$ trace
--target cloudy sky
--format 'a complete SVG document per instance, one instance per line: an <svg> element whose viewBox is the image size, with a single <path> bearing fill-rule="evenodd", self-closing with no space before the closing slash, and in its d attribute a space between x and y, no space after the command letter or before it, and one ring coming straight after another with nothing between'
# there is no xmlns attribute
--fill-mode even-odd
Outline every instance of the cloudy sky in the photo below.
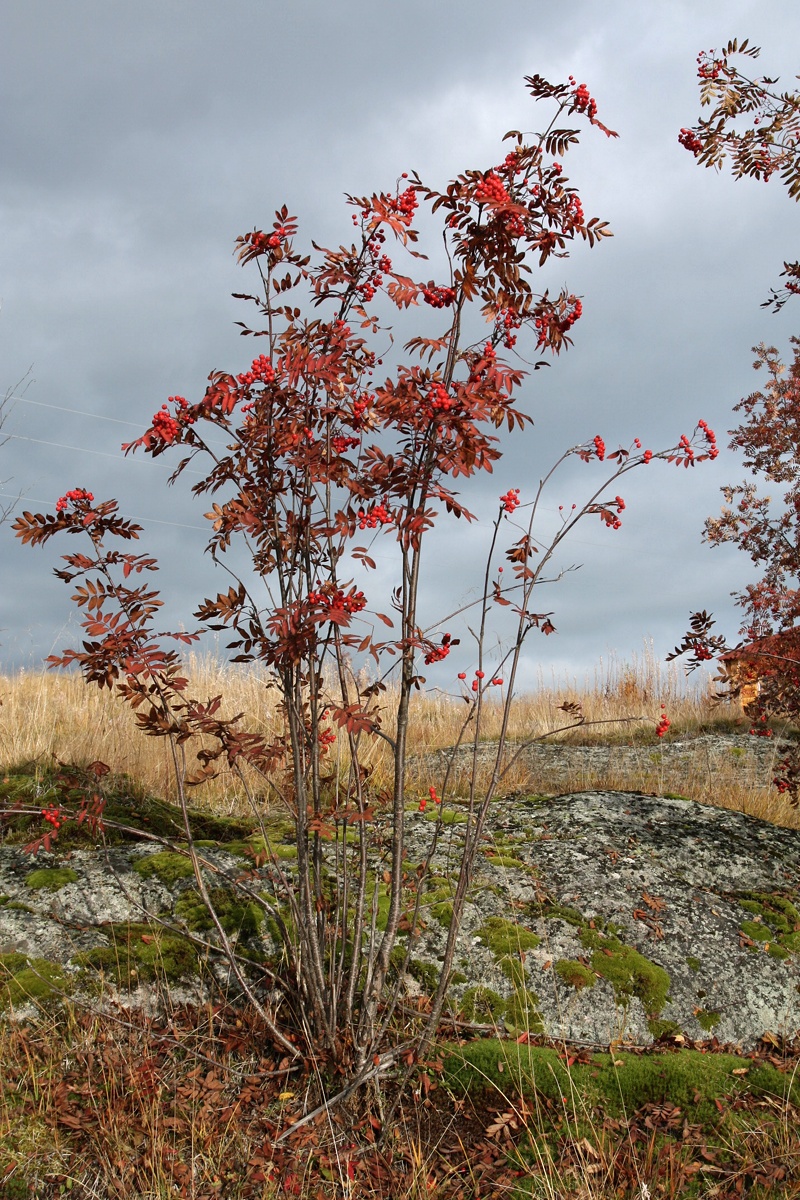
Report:
<svg viewBox="0 0 800 1200"><path fill-rule="evenodd" d="M0 458L3 504L22 492L22 508L47 512L69 487L87 487L145 525L142 547L160 558L167 622L192 628L195 603L228 584L204 555L203 505L189 496L190 479L167 490L168 459L121 458L119 444L138 435L168 394L200 399L210 369L245 370L252 355L233 322L249 315L229 294L254 286L231 257L235 236L267 223L285 201L306 238L335 245L353 229L342 196L393 187L401 172L414 170L436 187L466 167L486 168L502 160L501 137L510 127L536 131L551 117L523 88L524 75L586 81L617 141L587 127L565 165L588 214L610 221L615 237L590 251L585 245L541 274L541 290L566 284L584 300L573 349L528 380L519 399L536 426L507 440L495 474L470 482L463 498L484 520L473 533L447 526L431 548L423 593L429 621L470 599L498 494L518 485L524 500L561 451L600 432L609 447L637 436L656 449L672 444L703 416L726 444L734 403L759 385L750 348L761 340L787 351L800 311L790 305L777 317L760 308L785 259L796 256L796 209L776 180L769 186L699 169L676 138L698 115L695 56L736 36L763 46L757 68L789 85L800 68L800 10L794 0L573 1L570 5L508 0L503 5L447 0L292 0L69 0L6 0L0 19L0 164L0 392L13 391ZM594 516L579 528L560 565L583 565L542 593L541 607L554 611L558 635L529 642L524 678L590 671L602 660L640 654L648 639L662 658L680 638L692 610L711 608L731 634L738 624L728 594L752 577L743 555L702 545L703 518L719 510L719 487L743 474L728 451L693 473L656 463L626 479L624 526L611 532ZM22 549L7 523L0 528L0 667L35 667L43 656L80 639L67 588L51 575L67 544ZM600 482L599 467L570 463L546 500L552 514ZM397 582L391 542L384 541L374 586ZM436 313L419 311L433 333Z"/></svg>

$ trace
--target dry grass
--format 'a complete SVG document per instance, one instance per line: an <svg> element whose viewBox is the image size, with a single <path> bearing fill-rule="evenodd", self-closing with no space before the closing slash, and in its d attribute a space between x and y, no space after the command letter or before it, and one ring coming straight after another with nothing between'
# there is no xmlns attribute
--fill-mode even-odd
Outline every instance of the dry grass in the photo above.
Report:
<svg viewBox="0 0 800 1200"><path fill-rule="evenodd" d="M566 763L554 757L519 758L503 779L502 790L506 793L527 790L545 794L592 789L629 790L683 795L704 803L730 808L782 825L800 828L800 814L771 786L771 762L763 754L757 759L745 749L712 764L707 743L701 740L690 759L679 762L665 753L653 730L664 703L672 725L665 743L707 732L747 732L748 725L736 706L714 703L711 678L688 683L679 666L666 666L648 652L630 662L606 661L581 680L540 679L536 689L515 699L509 732L512 749L570 723L560 706L567 702L581 704L586 723L578 729L546 738L546 743L606 747L608 752ZM127 773L152 793L175 800L175 787L166 742L139 735L133 714L106 689L88 688L76 674L22 673L0 676L0 765L57 759L88 763L99 758L119 773ZM409 789L425 794L430 784L441 781L443 759L430 757L458 742L468 709L462 694L432 691L415 696L410 731ZM186 666L195 696L224 696L223 714L245 713L248 727L269 737L277 730L276 693L261 670L192 657ZM224 772L195 795L197 802L225 812L245 812L245 801L238 779ZM491 742L498 737L502 712L499 688L484 703L477 740L486 746L479 773L488 777ZM378 788L391 781L391 750L384 740L362 746L362 761L373 770L372 781ZM383 729L393 735L392 691L384 694ZM455 794L466 790L467 774L463 769L455 782ZM638 756L625 751L636 746L644 748ZM470 725L465 741L469 745L474 732Z"/></svg>

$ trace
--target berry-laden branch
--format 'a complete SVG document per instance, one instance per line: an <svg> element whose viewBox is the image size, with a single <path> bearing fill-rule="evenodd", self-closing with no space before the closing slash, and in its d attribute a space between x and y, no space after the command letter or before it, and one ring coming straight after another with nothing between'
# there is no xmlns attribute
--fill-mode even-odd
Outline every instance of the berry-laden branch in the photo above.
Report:
<svg viewBox="0 0 800 1200"><path fill-rule="evenodd" d="M760 54L760 48L732 39L722 51L703 51L696 57L701 107L713 107L710 116L691 127L680 129L678 142L695 156L699 164L719 170L725 159L729 159L734 178L750 177L767 182L777 173L792 199L800 200L800 92L774 91L778 78L763 77L753 80L730 61L733 56L740 55L755 60ZM778 312L791 296L800 292L800 262L785 262L781 275L789 280L781 290L771 289L770 297L761 304Z"/></svg>

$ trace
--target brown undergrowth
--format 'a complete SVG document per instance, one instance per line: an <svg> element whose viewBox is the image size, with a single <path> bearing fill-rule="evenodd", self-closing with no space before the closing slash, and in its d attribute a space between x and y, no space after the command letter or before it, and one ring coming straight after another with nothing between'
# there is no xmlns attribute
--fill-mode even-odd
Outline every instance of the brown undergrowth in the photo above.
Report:
<svg viewBox="0 0 800 1200"><path fill-rule="evenodd" d="M160 1021L134 1013L100 1015L68 1007L41 1013L38 1019L0 1026L0 1197L6 1200L68 1196L82 1200L130 1197L248 1200L356 1198L367 1200L478 1200L489 1196L650 1200L715 1197L719 1200L800 1196L800 1139L794 1082L800 1062L800 1048L767 1038L731 1072L742 1085L720 1097L687 1093L673 1102L664 1093L671 1066L687 1055L724 1056L714 1041L693 1047L665 1042L651 1051L611 1056L621 1084L616 1104L589 1099L577 1080L603 1058L590 1049L541 1046L537 1039L518 1038L528 1054L548 1054L564 1073L559 1087L531 1087L508 1067L507 1043L452 1041L465 1028L442 1027L442 1042L420 1068L390 1127L382 1119L392 1100L392 1082L356 1108L325 1111L281 1141L281 1136L302 1114L314 1081L308 1064L293 1066L271 1043L255 1016L211 1004L201 1009L176 1008ZM482 1086L464 1091L447 1072L460 1043L464 1053L475 1046L492 1065ZM639 1085L622 1084L639 1065ZM754 1086L766 1073L771 1086Z"/></svg>

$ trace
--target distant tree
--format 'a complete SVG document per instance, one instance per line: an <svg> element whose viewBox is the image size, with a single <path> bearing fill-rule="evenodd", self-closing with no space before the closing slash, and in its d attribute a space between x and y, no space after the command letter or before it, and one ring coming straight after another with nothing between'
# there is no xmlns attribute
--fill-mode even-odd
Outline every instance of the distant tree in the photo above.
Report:
<svg viewBox="0 0 800 1200"><path fill-rule="evenodd" d="M760 48L732 39L722 51L702 51L697 58L701 106L715 106L708 118L680 131L679 141L703 166L719 169L727 156L735 178L752 177L767 182L777 173L792 199L800 200L800 93L772 90L779 78L751 79L730 62L731 57L738 54L753 60L759 56ZM785 262L781 275L789 280L781 290L773 290L762 306L779 311L791 295L800 293L800 262Z"/></svg>
<svg viewBox="0 0 800 1200"><path fill-rule="evenodd" d="M745 414L741 424L731 431L731 448L743 452L745 468L772 484L771 495L762 494L753 480L722 490L725 503L720 516L706 520L704 537L712 546L730 542L746 552L761 572L761 578L733 596L744 614L737 648L713 631L715 619L704 611L693 615L690 630L670 658L690 653L690 669L721 655L724 695L739 694L742 678L730 666L744 660L759 681L758 693L747 709L754 719L753 731L769 737L768 719L778 714L800 722L800 339L793 338L794 358L787 372L775 347L756 346L755 369L768 369L767 387L740 401L734 410ZM755 60L761 50L732 40L722 52L706 51L697 56L702 106L715 105L710 117L680 131L679 140L704 165L719 168L728 155L735 178L750 176L767 181L777 172L794 200L800 199L800 92L773 92L774 78L749 79L729 61L735 53ZM800 748L781 761L774 781L779 790L790 794L794 805L800 798ZM761 305L779 312L790 296L800 292L800 263L783 263L787 284Z"/></svg>

